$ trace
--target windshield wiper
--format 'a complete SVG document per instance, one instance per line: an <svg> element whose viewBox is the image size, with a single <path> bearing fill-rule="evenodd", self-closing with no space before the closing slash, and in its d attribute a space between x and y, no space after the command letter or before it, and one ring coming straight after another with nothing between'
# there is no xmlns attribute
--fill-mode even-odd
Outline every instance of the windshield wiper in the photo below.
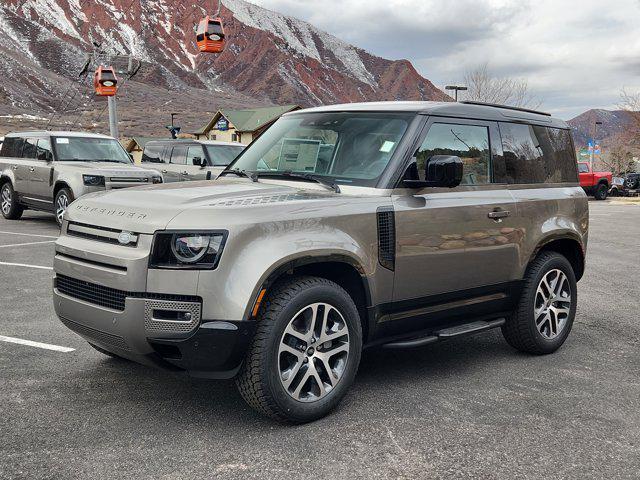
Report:
<svg viewBox="0 0 640 480"><path fill-rule="evenodd" d="M240 177L244 177L249 178L252 182L257 183L258 181L258 177L256 173L238 169L232 169L230 170L225 170L218 176L224 176L228 174L234 174Z"/></svg>
<svg viewBox="0 0 640 480"><path fill-rule="evenodd" d="M336 193L341 193L339 185L335 183L320 176L309 173L301 173L290 171L283 171L281 172L257 172L256 175L273 176L279 176L295 178L299 178L316 182L332 190Z"/></svg>

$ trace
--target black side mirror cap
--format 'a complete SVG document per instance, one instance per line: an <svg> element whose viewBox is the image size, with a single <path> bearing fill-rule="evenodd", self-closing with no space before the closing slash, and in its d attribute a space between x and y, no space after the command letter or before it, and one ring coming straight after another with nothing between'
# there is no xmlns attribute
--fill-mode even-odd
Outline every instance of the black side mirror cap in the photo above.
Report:
<svg viewBox="0 0 640 480"><path fill-rule="evenodd" d="M407 188L418 188L433 187L454 188L460 185L463 175L463 161L456 156L437 155L429 158L427 162L425 174L425 181L417 180L404 180L403 183Z"/></svg>

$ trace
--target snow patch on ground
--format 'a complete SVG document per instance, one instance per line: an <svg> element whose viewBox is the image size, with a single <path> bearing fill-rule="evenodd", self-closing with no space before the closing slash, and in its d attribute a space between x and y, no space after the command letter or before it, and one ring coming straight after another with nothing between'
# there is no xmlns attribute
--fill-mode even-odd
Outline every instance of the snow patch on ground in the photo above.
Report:
<svg viewBox="0 0 640 480"><path fill-rule="evenodd" d="M52 26L67 35L77 39L82 40L81 36L72 22L68 19L64 10L58 4L56 0L26 0L22 6L21 9L26 18L37 20L32 17L33 12L39 17L39 23Z"/></svg>

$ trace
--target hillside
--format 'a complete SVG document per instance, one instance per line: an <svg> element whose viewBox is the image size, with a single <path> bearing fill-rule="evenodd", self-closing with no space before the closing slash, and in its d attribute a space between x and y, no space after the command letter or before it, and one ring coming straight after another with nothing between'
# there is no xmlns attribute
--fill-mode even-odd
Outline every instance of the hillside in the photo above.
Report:
<svg viewBox="0 0 640 480"><path fill-rule="evenodd" d="M233 108L277 104L297 104L308 106L333 103L380 100L431 100L448 98L428 80L419 75L410 62L388 60L372 55L302 21L264 9L241 0L223 0L222 14L230 43L222 55L198 55L194 42L194 25L206 12L196 4L175 0L5 0L0 10L0 108L0 133L11 129L44 127L54 115L52 126L105 130L104 100L93 98L88 78L77 76L87 55L98 44L111 55L132 54L143 63L135 79L121 83L119 105L123 135L164 135L170 112L177 112L185 131L203 123L203 119L221 107Z"/></svg>
<svg viewBox="0 0 640 480"><path fill-rule="evenodd" d="M592 109L568 121L568 124L573 128L576 147L580 148L585 147L594 134L594 127L596 121L603 123L598 126L597 135L597 139L605 145L609 144L614 139L625 133L633 124L632 118L628 112L621 110L612 111L600 109Z"/></svg>

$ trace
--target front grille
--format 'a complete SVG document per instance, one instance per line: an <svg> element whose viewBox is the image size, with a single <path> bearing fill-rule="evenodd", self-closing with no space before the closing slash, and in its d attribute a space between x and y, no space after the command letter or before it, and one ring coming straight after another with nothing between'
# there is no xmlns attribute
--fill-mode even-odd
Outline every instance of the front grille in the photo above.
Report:
<svg viewBox="0 0 640 480"><path fill-rule="evenodd" d="M104 332L95 329L72 321L63 317L60 317L62 322L71 330L86 338L90 341L114 347L123 350L129 350L129 347L124 338L119 336Z"/></svg>
<svg viewBox="0 0 640 480"><path fill-rule="evenodd" d="M112 177L109 179L111 182L124 183L146 183L150 182L148 178L132 177Z"/></svg>
<svg viewBox="0 0 640 480"><path fill-rule="evenodd" d="M127 292L61 275L56 276L56 287L61 294L74 298L96 305L118 311L125 311L125 298L141 298L153 300L161 300L179 302L183 302L202 303L201 298L196 296L163 294L140 292Z"/></svg>
<svg viewBox="0 0 640 480"><path fill-rule="evenodd" d="M125 300L127 296L127 292L94 284L65 276L58 275L56 279L56 287L62 294L97 305L114 310L120 311L124 311L125 307Z"/></svg>
<svg viewBox="0 0 640 480"><path fill-rule="evenodd" d="M67 227L67 235L101 242L131 247L136 247L138 242L139 235L132 232L125 232L129 234L128 238L129 243L120 243L121 234L124 232L121 230L98 226L89 225L75 222L70 222Z"/></svg>

